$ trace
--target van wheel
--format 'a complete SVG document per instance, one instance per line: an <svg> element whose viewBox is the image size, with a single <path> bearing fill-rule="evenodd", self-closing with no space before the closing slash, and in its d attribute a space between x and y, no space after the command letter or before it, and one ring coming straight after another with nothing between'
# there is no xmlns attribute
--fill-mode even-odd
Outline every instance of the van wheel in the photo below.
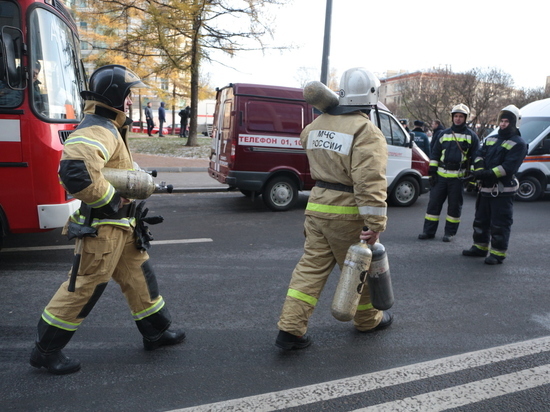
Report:
<svg viewBox="0 0 550 412"><path fill-rule="evenodd" d="M285 177L275 177L267 183L262 193L262 197L264 202L267 207L274 211L286 211L293 207L297 200L298 196L298 189L296 183L291 178Z"/></svg>
<svg viewBox="0 0 550 412"><path fill-rule="evenodd" d="M519 188L516 196L518 200L523 201L534 201L540 198L542 194L542 186L538 179L532 176L526 176L519 179Z"/></svg>
<svg viewBox="0 0 550 412"><path fill-rule="evenodd" d="M419 185L416 179L410 176L405 176L398 182L391 193L389 197L389 201L392 205L400 207L406 207L410 206L415 203L418 198L420 190Z"/></svg>

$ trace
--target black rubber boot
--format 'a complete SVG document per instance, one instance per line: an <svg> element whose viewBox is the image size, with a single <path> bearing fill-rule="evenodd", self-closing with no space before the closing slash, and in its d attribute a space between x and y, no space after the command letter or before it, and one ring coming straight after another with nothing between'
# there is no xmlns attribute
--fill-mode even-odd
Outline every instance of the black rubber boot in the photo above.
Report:
<svg viewBox="0 0 550 412"><path fill-rule="evenodd" d="M301 349L305 348L311 345L312 341L308 336L296 336L284 331L279 331L275 344L279 348L284 350Z"/></svg>
<svg viewBox="0 0 550 412"><path fill-rule="evenodd" d="M466 249L462 251L462 255L472 257L486 257L487 255L487 251L482 250L475 246L472 246L470 249Z"/></svg>
<svg viewBox="0 0 550 412"><path fill-rule="evenodd" d="M423 240L430 239L434 239L435 237L435 235L433 234L422 233L418 235L418 239Z"/></svg>
<svg viewBox="0 0 550 412"><path fill-rule="evenodd" d="M388 311L384 311L382 320L380 322L377 326L371 329L363 331L359 331L359 332L364 333L370 333L385 329L391 325L393 323L394 317L392 313Z"/></svg>
<svg viewBox="0 0 550 412"><path fill-rule="evenodd" d="M150 340L144 337L143 339L143 343L145 350L151 351L163 346L175 345L180 343L184 341L186 336L183 331L178 331L166 330L158 339L154 340Z"/></svg>
<svg viewBox="0 0 550 412"><path fill-rule="evenodd" d="M81 369L80 361L76 359L71 359L64 355L60 349L52 352L46 353L42 352L36 345L31 353L30 362L31 366L38 368L45 367L49 373L60 375L68 374L76 372Z"/></svg>
<svg viewBox="0 0 550 412"><path fill-rule="evenodd" d="M496 255L491 254L485 258L484 263L489 265L493 265L502 264L504 259L504 258L496 256Z"/></svg>

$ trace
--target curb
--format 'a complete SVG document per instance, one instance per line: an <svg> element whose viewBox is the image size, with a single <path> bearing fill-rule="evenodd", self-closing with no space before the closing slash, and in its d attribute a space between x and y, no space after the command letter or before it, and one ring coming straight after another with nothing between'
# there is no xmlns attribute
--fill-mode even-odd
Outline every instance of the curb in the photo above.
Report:
<svg viewBox="0 0 550 412"><path fill-rule="evenodd" d="M208 170L207 168L201 167L144 167L143 170L150 171L156 170L157 172L164 173L168 173L189 172L207 172Z"/></svg>

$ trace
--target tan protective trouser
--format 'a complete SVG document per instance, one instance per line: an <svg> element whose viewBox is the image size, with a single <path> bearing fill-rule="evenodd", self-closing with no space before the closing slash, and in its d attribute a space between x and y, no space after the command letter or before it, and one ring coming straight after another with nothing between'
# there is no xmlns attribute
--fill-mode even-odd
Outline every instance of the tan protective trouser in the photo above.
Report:
<svg viewBox="0 0 550 412"><path fill-rule="evenodd" d="M297 336L303 336L307 330L308 320L312 313L330 274L337 262L341 270L344 263L347 251L350 245L359 242L359 237L364 224L363 220L329 220L306 215L304 226L306 238L303 255L293 272L291 280L278 325L279 329ZM354 318L354 324L357 329L362 331L371 329L377 326L382 319L383 312L373 308L371 304L368 287L364 287L359 305L363 310L358 310Z"/></svg>
<svg viewBox="0 0 550 412"><path fill-rule="evenodd" d="M147 279L142 266L149 258L148 253L140 251L135 247L133 229L121 228L110 225L99 226L97 237L83 237L83 247L81 261L76 282L76 292L68 292L68 280L62 284L45 309L60 322L72 324L75 329L83 320L101 293L103 287L112 278L119 284L133 315L151 309L162 297L153 292L156 297L152 298L149 287L153 281L152 287L156 289L156 279Z"/></svg>

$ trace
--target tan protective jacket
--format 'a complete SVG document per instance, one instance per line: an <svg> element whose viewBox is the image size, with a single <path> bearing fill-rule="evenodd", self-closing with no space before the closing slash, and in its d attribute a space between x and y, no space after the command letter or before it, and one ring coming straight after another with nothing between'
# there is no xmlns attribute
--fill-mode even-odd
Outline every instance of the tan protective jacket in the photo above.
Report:
<svg viewBox="0 0 550 412"><path fill-rule="evenodd" d="M85 117L77 129L66 140L60 164L59 175L64 186L71 195L99 211L104 211L107 215L117 211L119 206L120 197L111 183L105 179L102 173L104 167L128 170L133 170L133 161L125 140L121 135L120 130L124 130L127 117L124 113L99 102L93 101L86 101L84 113ZM130 222L126 219L106 219L94 219L93 227L99 224L110 224L128 226ZM78 211L71 217L74 221L81 223L82 218Z"/></svg>
<svg viewBox="0 0 550 412"><path fill-rule="evenodd" d="M354 193L318 187L312 188L305 214L327 219L346 220L364 220L366 226L373 231L381 232L385 230L387 217L387 207L386 203L387 191L386 170L388 155L385 137L381 132L369 119L367 115L361 112L339 115L322 114L303 130L301 134L302 146L306 149L313 179L335 184L341 184L352 187Z"/></svg>

